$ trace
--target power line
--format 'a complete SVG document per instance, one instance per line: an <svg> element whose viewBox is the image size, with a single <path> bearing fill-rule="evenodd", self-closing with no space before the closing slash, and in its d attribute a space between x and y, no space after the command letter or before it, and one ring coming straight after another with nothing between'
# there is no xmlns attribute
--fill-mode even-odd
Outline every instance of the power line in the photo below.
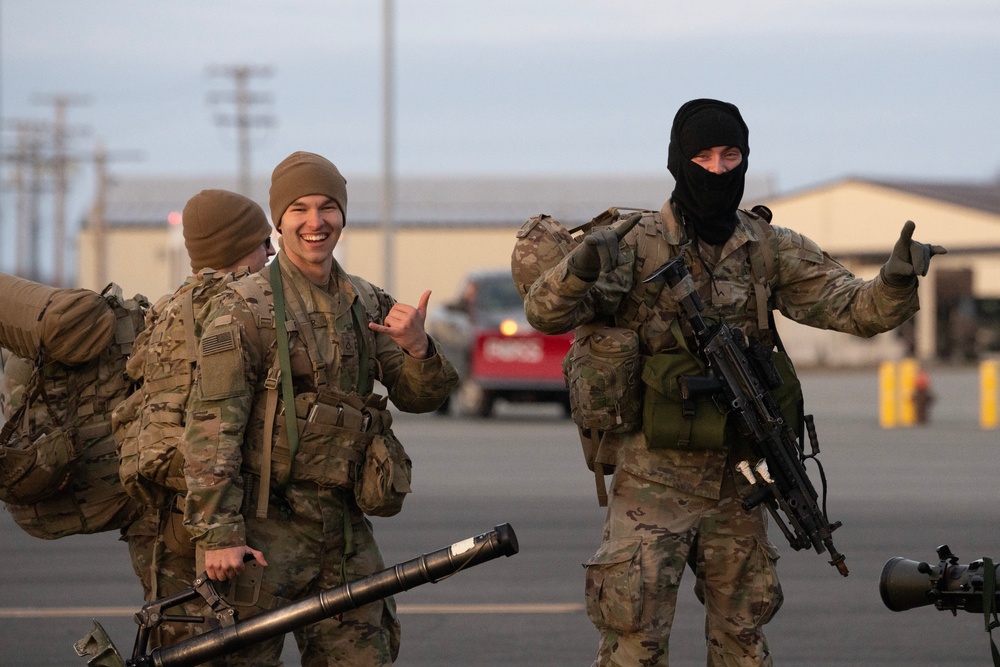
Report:
<svg viewBox="0 0 1000 667"><path fill-rule="evenodd" d="M53 222L53 282L55 286L64 287L64 268L66 264L66 203L69 173L76 162L68 153L68 141L73 134L85 134L86 130L75 131L67 126L66 114L68 106L84 104L89 100L84 96L73 96L64 95L38 96L38 102L53 104L55 117L52 126L52 154L49 164L54 181Z"/></svg>
<svg viewBox="0 0 1000 667"><path fill-rule="evenodd" d="M252 197L251 138L250 130L254 127L269 127L274 125L274 118L270 115L252 115L249 108L253 105L272 101L269 93L257 93L249 91L249 81L251 77L263 77L271 75L271 68L264 66L234 65L232 66L212 66L207 69L210 76L225 76L233 79L234 90L223 92L216 91L209 94L208 99L210 103L228 102L235 106L232 114L215 114L215 124L222 126L233 126L237 129L238 152L238 188L240 193L247 197Z"/></svg>

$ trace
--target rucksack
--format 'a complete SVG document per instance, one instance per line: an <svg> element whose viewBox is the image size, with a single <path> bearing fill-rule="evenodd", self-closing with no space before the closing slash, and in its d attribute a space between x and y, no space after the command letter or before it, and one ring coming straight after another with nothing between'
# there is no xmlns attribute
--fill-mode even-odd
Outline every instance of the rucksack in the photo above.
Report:
<svg viewBox="0 0 1000 667"><path fill-rule="evenodd" d="M143 507L126 494L118 478L118 462L111 433L110 412L133 390L123 371L137 333L141 331L148 302L140 295L125 301L118 286L112 284L100 295L114 316L111 338L94 357L73 366L51 358L43 343L36 361L15 357L6 361L2 389L6 422L0 434L0 497L17 524L30 535L46 539L126 528L142 513Z"/></svg>

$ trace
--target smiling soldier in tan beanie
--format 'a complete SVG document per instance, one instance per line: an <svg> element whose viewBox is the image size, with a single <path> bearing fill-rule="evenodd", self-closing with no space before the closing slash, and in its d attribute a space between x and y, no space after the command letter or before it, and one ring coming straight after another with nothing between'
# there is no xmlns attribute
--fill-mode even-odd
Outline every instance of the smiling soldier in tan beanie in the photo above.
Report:
<svg viewBox="0 0 1000 667"><path fill-rule="evenodd" d="M161 298L148 313L145 330L137 337L127 369L130 377L142 386L115 411L115 423L137 423L141 425L135 435L126 437L126 428L116 429L122 460L120 475L127 491L147 505L147 512L130 530L130 552L136 572L140 574L147 602L190 588L195 576L194 550L177 508L178 493L183 489L182 457L178 446L196 362L196 343L200 337L209 299L225 290L234 279L262 269L273 252L270 240L272 229L261 206L241 194L211 188L192 196L183 209L183 233L193 273L173 294ZM164 623L155 628L148 647L168 646L211 628L204 624ZM214 618L212 611L197 601L183 604L176 613Z"/></svg>
<svg viewBox="0 0 1000 667"><path fill-rule="evenodd" d="M294 152L273 170L270 200L272 218L281 235L281 250L268 269L237 282L215 301L205 329L205 341L236 340L239 344L203 346L184 433L186 498L185 519L210 578L224 581L242 572L245 553L265 563L260 602L250 609L240 609L241 619L265 610L276 598L299 599L382 570L384 564L366 515L393 515L409 488L410 463L392 432L387 400L405 412L430 412L439 407L457 383L457 374L423 329L430 292L425 292L416 307L396 302L390 295L360 277L347 275L332 254L344 229L347 207L346 181L334 164L314 153ZM390 597L295 631L303 665L389 665L398 652L399 630L394 601ZM228 665L280 665L283 637L227 657ZM391 480L382 497L367 486L370 455L384 443L390 444ZM283 404L285 393L267 382L283 348L287 350L291 377L284 376L296 407ZM293 436L280 414L301 414ZM281 294L285 315L276 312L274 294ZM388 397L374 393L376 380L387 390ZM286 348L277 334L290 331Z"/></svg>

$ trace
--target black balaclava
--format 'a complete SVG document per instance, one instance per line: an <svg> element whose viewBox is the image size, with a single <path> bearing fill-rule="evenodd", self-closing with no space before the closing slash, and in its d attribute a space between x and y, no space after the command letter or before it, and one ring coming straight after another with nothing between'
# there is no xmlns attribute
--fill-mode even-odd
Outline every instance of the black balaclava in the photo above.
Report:
<svg viewBox="0 0 1000 667"><path fill-rule="evenodd" d="M679 109L673 121L668 152L668 168L676 182L671 198L693 225L696 236L713 245L721 245L730 237L737 223L736 212L743 195L749 154L748 129L736 105L712 99L697 99L686 103ZM699 152L717 146L734 146L741 149L743 157L738 168L723 174L713 174L690 160Z"/></svg>

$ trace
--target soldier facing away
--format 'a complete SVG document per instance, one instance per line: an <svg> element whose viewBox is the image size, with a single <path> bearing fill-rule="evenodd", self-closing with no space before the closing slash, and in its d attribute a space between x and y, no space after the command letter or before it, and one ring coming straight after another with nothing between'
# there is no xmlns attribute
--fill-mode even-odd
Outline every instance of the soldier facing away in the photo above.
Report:
<svg viewBox="0 0 1000 667"><path fill-rule="evenodd" d="M435 411L457 383L457 374L423 329L430 292L425 292L416 307L396 302L389 294L359 277L348 275L332 256L347 219L347 183L334 164L319 155L297 151L273 170L270 194L271 216L281 236L281 250L269 269L239 281L214 300L199 350L198 374L188 411L184 439L186 494L185 519L208 575L224 581L242 572L246 553L265 565L259 600L241 618L370 574L384 567L370 524L360 508L356 486L359 464L379 441L399 453L385 397L374 393L374 381L381 382L397 409L412 412ZM391 597L295 631L304 664L387 665L398 653L399 627ZM280 665L282 637L228 657L229 664ZM409 462L399 459L393 485Z"/></svg>
<svg viewBox="0 0 1000 667"><path fill-rule="evenodd" d="M802 324L869 337L900 325L918 311L917 274L925 275L930 258L945 249L912 242L913 222L906 223L890 257L874 280L859 280L807 238L787 228L771 226L758 215L740 209L749 154L748 128L734 104L699 98L683 105L673 119L667 165L677 185L657 216L647 216L621 240L613 229L594 233L533 283L525 297L525 310L531 324L545 333L561 333L592 322L607 320L638 333L641 358L666 369L662 385L677 384L678 374L698 366L690 330L669 290L654 292L641 283L643 265L684 254L709 322L723 322L772 348L776 341L767 317L772 307ZM696 575L695 591L705 607L709 666L772 665L772 659L762 630L783 602L775 567L778 552L768 539L763 505L745 513L740 504L748 483L733 468L741 459L742 442L728 429L714 429L715 438L696 438L700 425L687 423L686 430L654 418L628 433L604 433L600 445L616 466L601 546L586 568L586 608L601 637L595 665L666 665L678 585L688 561Z"/></svg>
<svg viewBox="0 0 1000 667"><path fill-rule="evenodd" d="M127 366L128 375L139 387L115 412L116 435L121 446L121 477L126 490L148 507L143 518L131 527L130 553L134 568L141 581L147 602L162 598L190 587L195 577L194 547L183 524L178 498L183 499L184 484L181 453L178 449L196 361L197 344L200 340L210 298L222 292L231 281L260 270L274 253L271 247L272 228L262 208L249 198L227 190L206 189L190 198L183 209L182 225L185 244L193 272L173 294L162 297L147 314L146 327L137 339ZM206 625L167 623L155 627L148 647L168 646L211 628ZM204 603L190 602L172 609L170 613L211 618L213 613Z"/></svg>

